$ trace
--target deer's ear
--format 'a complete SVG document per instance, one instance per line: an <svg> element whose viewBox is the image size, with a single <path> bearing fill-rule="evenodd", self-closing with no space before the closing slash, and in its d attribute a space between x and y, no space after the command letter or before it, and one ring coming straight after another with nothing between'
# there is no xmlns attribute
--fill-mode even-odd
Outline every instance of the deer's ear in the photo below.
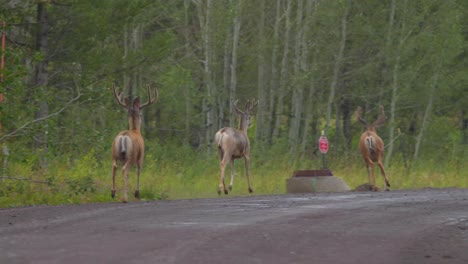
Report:
<svg viewBox="0 0 468 264"><path fill-rule="evenodd" d="M140 101L138 97L136 97L133 102L133 108L136 109L140 109Z"/></svg>

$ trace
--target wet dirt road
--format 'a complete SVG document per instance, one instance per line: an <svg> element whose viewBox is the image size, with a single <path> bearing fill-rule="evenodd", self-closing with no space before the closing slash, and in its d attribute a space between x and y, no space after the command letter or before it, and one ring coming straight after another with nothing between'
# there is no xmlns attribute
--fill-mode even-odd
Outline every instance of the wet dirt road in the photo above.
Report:
<svg viewBox="0 0 468 264"><path fill-rule="evenodd" d="M468 263L468 189L425 189L372 193L308 194L294 195L258 196L211 199L145 202L124 204L116 203L83 205L45 206L22 208L0 209L0 263L224 263L433 263Z"/></svg>

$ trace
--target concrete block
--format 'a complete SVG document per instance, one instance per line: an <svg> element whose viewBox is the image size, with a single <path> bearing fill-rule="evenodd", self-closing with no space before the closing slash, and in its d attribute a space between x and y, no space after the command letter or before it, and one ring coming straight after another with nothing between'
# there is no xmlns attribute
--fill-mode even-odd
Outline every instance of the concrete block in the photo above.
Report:
<svg viewBox="0 0 468 264"><path fill-rule="evenodd" d="M286 185L287 193L309 193L332 192L345 192L350 191L349 187L341 178L334 176L316 176L312 177L292 177L286 180Z"/></svg>

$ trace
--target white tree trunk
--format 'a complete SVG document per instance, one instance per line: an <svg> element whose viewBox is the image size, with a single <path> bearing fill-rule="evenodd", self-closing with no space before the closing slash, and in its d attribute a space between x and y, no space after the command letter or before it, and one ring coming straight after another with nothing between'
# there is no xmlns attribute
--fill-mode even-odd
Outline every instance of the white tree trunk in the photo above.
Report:
<svg viewBox="0 0 468 264"><path fill-rule="evenodd" d="M391 56L396 58L393 66L392 75L392 82L391 86L392 90L392 94L390 108L389 131L389 139L387 145L387 152L385 156L384 165L388 167L393 153L395 136L395 126L396 110L396 106L398 99L398 89L399 87L398 78L400 63L400 53L406 38L404 37L405 31L405 26L406 12L402 17L401 28L398 46L397 46L395 54ZM396 7L396 0L392 0L391 5L391 9L389 21L389 32L387 38L386 49L388 53L391 46L391 34L394 22L395 13ZM403 10L406 10L406 0L404 3Z"/></svg>
<svg viewBox="0 0 468 264"><path fill-rule="evenodd" d="M286 87L287 75L288 71L289 49L290 28L291 28L290 16L292 7L292 1L287 1L287 6L285 18L286 18L285 26L284 45L283 54L281 64L280 80L278 89L277 98L277 102L275 124L273 134L273 138L277 138L279 136L281 124L281 120L284 114L284 96Z"/></svg>
<svg viewBox="0 0 468 264"><path fill-rule="evenodd" d="M304 87L302 82L296 82L293 88L293 93L291 107L291 113L293 114L291 118L289 134L289 139L290 151L294 154L296 151L299 138L299 132L301 123L303 108L303 89ZM303 35L303 0L298 0L297 10L296 17L296 31L294 51L295 51L294 66L293 68L294 72L294 76L296 76L296 80L302 80L301 71L301 67L302 59L303 55L301 51L301 47Z"/></svg>
<svg viewBox="0 0 468 264"><path fill-rule="evenodd" d="M347 35L347 19L349 11L350 5L350 1L348 0L346 4L345 10L341 22L341 40L339 49L335 61L333 73L333 78L330 87L330 92L327 104L326 119L325 133L327 133L330 126L331 115L332 109L334 103L336 87L338 82L338 77L342 62L346 43Z"/></svg>
<svg viewBox="0 0 468 264"><path fill-rule="evenodd" d="M258 30L258 41L259 45L258 56L258 95L259 105L257 108L256 120L257 120L256 132L255 136L256 140L263 140L265 135L265 112L269 109L265 109L267 105L266 100L265 74L265 58L264 54L265 40L264 32L265 18L265 0L260 0L260 12L261 12Z"/></svg>
<svg viewBox="0 0 468 264"><path fill-rule="evenodd" d="M275 119L274 117L275 109L275 99L278 92L277 83L277 67L276 69L278 55L279 45L279 36L281 16L281 0L276 0L276 12L274 28L273 43L273 47L271 59L271 76L270 80L271 80L269 87L270 87L268 114L266 131L268 132L268 140L270 143L273 136L272 132L274 125L273 123Z"/></svg>
<svg viewBox="0 0 468 264"><path fill-rule="evenodd" d="M210 25L212 2L211 0L206 0L206 7L203 0L200 0L196 2L201 31L202 31L203 52L204 56L203 63L204 64L203 71L203 77L204 85L206 88L206 96L202 103L203 112L205 115L205 143L207 147L208 156L211 152L211 148L210 147L212 138L214 133L212 133L213 120L212 116L213 116L212 102L213 98L212 84L211 61L211 48L210 29Z"/></svg>
<svg viewBox="0 0 468 264"><path fill-rule="evenodd" d="M34 80L34 85L40 92L38 93L46 92L48 84L49 77L48 73L49 49L48 37L49 31L49 23L47 7L48 4L41 2L37 4L37 24L38 26L36 40L36 51L43 55L45 59L37 62ZM36 150L39 152L40 162L40 166L45 169L49 165L46 156L48 149L48 129L47 124L40 128L34 137ZM47 117L49 113L49 108L47 100L41 100L39 103L38 109L35 114L35 119L41 119Z"/></svg>
<svg viewBox="0 0 468 264"><path fill-rule="evenodd" d="M223 59L223 87L222 94L219 98L219 104L221 105L220 114L220 123L218 127L222 127L226 126L225 121L226 117L225 116L225 112L231 113L231 110L228 108L226 112L226 107L229 107L230 105L229 101L231 101L230 92L230 69L231 57L232 35L229 29L226 33L226 37L224 41L223 54L224 52ZM228 114L228 123L231 119L231 116L232 115Z"/></svg>
<svg viewBox="0 0 468 264"><path fill-rule="evenodd" d="M234 31L233 29L232 50L231 68L230 93L230 127L234 127L234 121L236 116L233 111L234 106L233 105L233 100L237 98L236 92L237 88L237 64L238 56L237 54L239 42L239 37L241 25L240 15L241 7L241 1L239 1L237 5L236 15L235 15L233 23Z"/></svg>
<svg viewBox="0 0 468 264"><path fill-rule="evenodd" d="M192 110L191 112L192 106L190 92L190 86L189 84L185 84L184 90L185 108L185 135L184 142L185 144L189 144L190 138L190 130L191 124L190 120L192 119ZM187 57L191 58L192 53L190 49L190 40L189 23L190 23L189 19L189 15L188 13L190 2L189 0L185 0L184 3L185 13L184 11L185 17L185 28L184 32L185 44L185 52Z"/></svg>
<svg viewBox="0 0 468 264"><path fill-rule="evenodd" d="M435 95L435 91L437 86L441 68L441 62L440 60L438 64L436 67L432 83L431 84L430 91L428 99L428 102L425 110L421 129L416 139L415 149L413 159L418 160L420 147L427 128L432 111L433 101Z"/></svg>
<svg viewBox="0 0 468 264"><path fill-rule="evenodd" d="M309 44L308 40L313 38L310 33L310 29L315 9L314 7L316 2L314 1L307 1L306 8L306 15L304 29L304 34L302 40L302 47L303 51L302 62L302 69L304 72L313 73L315 70L315 58L313 58L309 66L307 63ZM313 102L315 91L315 82L314 77L315 77L312 73L307 85L308 86L307 97L305 103L304 121L301 143L300 152L304 153L307 143L311 122L313 115Z"/></svg>

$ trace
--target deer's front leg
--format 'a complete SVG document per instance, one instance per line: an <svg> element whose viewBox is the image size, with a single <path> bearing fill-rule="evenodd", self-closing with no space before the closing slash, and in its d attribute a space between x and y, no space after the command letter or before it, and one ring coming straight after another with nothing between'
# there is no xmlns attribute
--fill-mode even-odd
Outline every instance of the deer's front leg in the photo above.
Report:
<svg viewBox="0 0 468 264"><path fill-rule="evenodd" d="M245 159L245 163L246 173L248 184L248 190L250 194L251 192L252 194L253 190L251 186L250 180L249 169L250 163L249 156L245 156L244 159Z"/></svg>
<svg viewBox="0 0 468 264"><path fill-rule="evenodd" d="M112 184L111 197L114 198L115 196L116 191L115 182L115 174L117 170L117 165L115 160L113 161L112 170L112 182L113 186Z"/></svg>

